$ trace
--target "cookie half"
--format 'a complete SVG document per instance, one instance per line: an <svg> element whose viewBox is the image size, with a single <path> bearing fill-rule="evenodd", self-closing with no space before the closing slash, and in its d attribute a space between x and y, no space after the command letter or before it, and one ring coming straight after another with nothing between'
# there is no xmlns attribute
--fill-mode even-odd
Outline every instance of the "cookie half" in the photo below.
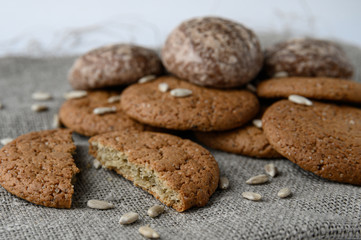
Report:
<svg viewBox="0 0 361 240"><path fill-rule="evenodd" d="M86 90L120 85L129 84L137 81L142 77L148 75L158 75L162 73L163 69L161 62L157 54L153 50L134 45L126 44L116 44L95 49L79 57L74 63L68 75L69 82L74 89L81 89Z"/></svg>
<svg viewBox="0 0 361 240"><path fill-rule="evenodd" d="M282 156L272 148L265 136L262 129L261 129L249 124L247 126L239 128L233 130L218 132L195 132L196 138L202 143L209 147L223 151L252 157L261 158L281 158Z"/></svg>
<svg viewBox="0 0 361 240"><path fill-rule="evenodd" d="M264 98L286 98L290 95L294 94L304 96L304 97L322 100L328 100L345 102L356 103L361 103L361 83L348 80L332 78L327 78L319 77L315 78L309 77L292 77L288 78L276 78L264 81L259 84L257 88L257 96Z"/></svg>
<svg viewBox="0 0 361 240"><path fill-rule="evenodd" d="M214 158L208 151L197 144L189 140L185 140L172 135L152 132L139 132L123 131L121 132L113 132L93 137L89 140L90 146L89 150L90 154L97 158L105 168L113 170L120 174L129 180L133 181L135 185L140 187L147 191L168 206L172 207L177 211L182 212L194 206L201 207L206 205L210 197L215 191L218 185L219 177L219 170L218 165Z"/></svg>
<svg viewBox="0 0 361 240"><path fill-rule="evenodd" d="M242 90L224 90L204 88L176 78L168 76L166 77L161 77L151 82L131 85L123 91L121 98L121 105L125 112L131 117L142 123L157 127L178 130L192 130L203 131L226 130L238 127L246 123L256 115L259 109L259 103L257 97L248 91ZM178 90L185 92L189 95L177 96L173 92ZM168 89L166 92L160 91L161 84L166 85Z"/></svg>
<svg viewBox="0 0 361 240"><path fill-rule="evenodd" d="M286 100L282 100L274 104L266 110L262 118L264 132L271 145L281 154L304 169L324 178L334 181L353 184L361 186L361 110L356 108L344 106L314 102L312 106L299 105Z"/></svg>
<svg viewBox="0 0 361 240"><path fill-rule="evenodd" d="M72 140L71 131L67 130L45 130L47 131L34 132L23 135L17 138L3 147L0 151L0 184L9 192L21 198L38 205L42 205L47 207L64 208L70 208L74 191L72 183L75 176L79 171L74 162L72 155L76 148Z"/></svg>
<svg viewBox="0 0 361 240"><path fill-rule="evenodd" d="M347 57L342 48L333 42L309 38L302 38L298 39L294 39L276 44L266 49L265 53L264 68L269 77L282 76L328 77L339 78L350 78L353 74L353 67L350 61Z"/></svg>
<svg viewBox="0 0 361 240"><path fill-rule="evenodd" d="M71 99L64 102L59 111L59 116L61 121L65 126L78 133L87 136L92 136L107 132L128 129L143 131L145 126L135 121L126 115L122 109L119 102L120 100L113 102L108 101L113 97L119 97L121 93L116 91L89 91L87 95L83 98ZM102 114L95 114L93 109L100 108L114 108L116 111Z"/></svg>

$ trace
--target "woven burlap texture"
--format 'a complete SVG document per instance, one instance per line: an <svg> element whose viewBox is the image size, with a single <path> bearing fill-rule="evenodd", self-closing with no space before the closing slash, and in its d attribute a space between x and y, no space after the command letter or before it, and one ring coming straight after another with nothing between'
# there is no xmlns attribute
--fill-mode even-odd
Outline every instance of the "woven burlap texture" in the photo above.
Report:
<svg viewBox="0 0 361 240"><path fill-rule="evenodd" d="M327 181L301 169L286 159L270 160L255 159L211 150L219 164L221 174L229 178L231 187L227 190L217 190L206 207L192 209L183 213L179 213L169 208L160 217L152 219L145 213L149 207L160 203L149 194L134 186L128 181L114 173L103 169L97 170L91 167L93 159L88 153L87 138L74 134L74 139L77 146L76 163L81 170L77 177L73 199L73 208L66 210L37 206L14 196L0 186L0 239L144 239L138 232L139 227L148 224L160 234L162 239L361 239L361 187ZM64 99L63 94L71 89L66 80L68 70L75 59L70 57L47 59L12 58L0 58L0 101L5 107L0 112L0 138L10 137L14 138L25 133L52 128L53 115L57 112ZM255 186L245 184L246 180L252 176L263 173L264 164L274 162L280 173L267 184ZM31 94L37 91L51 92L55 99L44 102L49 106L49 111L38 113L32 112L29 106L37 101L31 100ZM87 208L86 204L89 199L105 199L112 194L116 208L109 210L96 210ZM355 79L360 80L361 50L351 46L344 46L356 69ZM128 211L134 211L140 214L140 219L132 225L123 226L118 223L120 216ZM263 194L262 202L254 202L243 199L241 193L245 191L253 191ZM285 199L278 199L277 192L284 187L290 187L293 193L292 197ZM262 38L263 46L277 41L277 37L272 36L267 38Z"/></svg>

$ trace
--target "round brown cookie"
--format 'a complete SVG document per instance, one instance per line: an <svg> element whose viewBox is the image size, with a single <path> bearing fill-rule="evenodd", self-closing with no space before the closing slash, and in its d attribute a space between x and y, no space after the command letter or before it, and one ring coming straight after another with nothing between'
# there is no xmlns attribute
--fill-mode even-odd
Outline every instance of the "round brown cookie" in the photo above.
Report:
<svg viewBox="0 0 361 240"><path fill-rule="evenodd" d="M75 99L71 99L64 102L59 111L59 116L62 123L67 127L80 134L87 136L92 136L103 133L113 131L127 129L133 129L143 131L145 126L133 120L124 113L120 106L119 102L109 103L108 100L111 97L120 95L120 92L114 91L89 91L86 97ZM116 107L116 112L108 113L101 115L93 114L94 109L100 107Z"/></svg>
<svg viewBox="0 0 361 240"><path fill-rule="evenodd" d="M133 181L135 185L140 187L149 192L166 205L172 207L177 211L182 212L194 206L201 207L206 205L210 197L217 189L219 178L219 170L217 162L214 158L207 150L195 143L189 140L185 140L175 136L167 134L150 132L142 132L122 131L120 132L113 132L93 137L89 140L90 146L89 150L90 154L97 158L105 168L113 170L122 175L129 180Z"/></svg>
<svg viewBox="0 0 361 240"><path fill-rule="evenodd" d="M178 130L194 130L203 131L226 130L238 127L244 124L253 118L257 113L259 109L259 102L255 95L246 90L226 90L210 89L202 87L168 76L159 78L151 82L140 84L131 85L123 91L121 98L121 103L122 107L127 114L138 121L152 126ZM177 88L192 90L192 94L186 97L175 97L169 91L165 92L161 92L158 88L160 83L165 83L169 86L169 90L173 90Z"/></svg>
<svg viewBox="0 0 361 240"><path fill-rule="evenodd" d="M272 148L265 136L262 129L261 129L249 124L247 126L223 132L195 132L196 138L202 143L209 147L223 151L238 154L244 155L252 157L263 158L281 158L282 156Z"/></svg>
<svg viewBox="0 0 361 240"><path fill-rule="evenodd" d="M257 96L264 98L286 98L290 95L294 94L303 96L305 97L323 100L327 100L356 103L361 103L361 83L342 79L318 77L317 78L307 77L288 77L286 78L276 78L264 81L259 84L257 88Z"/></svg>
<svg viewBox="0 0 361 240"><path fill-rule="evenodd" d="M313 106L298 105L287 100L283 100L274 104L267 109L262 119L264 132L271 145L281 154L304 169L322 177L331 180L339 182L361 185L361 110L356 108L313 102Z"/></svg>
<svg viewBox="0 0 361 240"><path fill-rule="evenodd" d="M118 44L98 48L87 53L78 58L74 63L69 73L68 79L74 89L89 89L102 88L112 86L128 84L138 81L142 77L148 75L159 75L163 70L161 62L157 54L152 50L134 45L124 44Z"/></svg>
<svg viewBox="0 0 361 240"><path fill-rule="evenodd" d="M279 43L266 49L265 53L264 68L269 77L282 76L328 77L341 78L350 78L353 74L353 67L346 55L340 47L334 43L327 41L308 38L302 38L300 39L295 39Z"/></svg>
<svg viewBox="0 0 361 240"><path fill-rule="evenodd" d="M245 84L253 79L261 69L263 61L263 54L261 50L259 41L254 33L239 23L220 18L212 17L206 17L192 19L184 22L174 29L168 37L162 50L162 59L164 64L168 71L178 76L198 85L222 88L226 88L240 86Z"/></svg>
<svg viewBox="0 0 361 240"><path fill-rule="evenodd" d="M32 203L48 207L63 208L70 208L74 191L72 183L75 176L79 171L74 162L72 156L76 148L72 141L71 130L49 130L37 132L32 132L21 136L4 146L0 151L0 184L9 192Z"/></svg>

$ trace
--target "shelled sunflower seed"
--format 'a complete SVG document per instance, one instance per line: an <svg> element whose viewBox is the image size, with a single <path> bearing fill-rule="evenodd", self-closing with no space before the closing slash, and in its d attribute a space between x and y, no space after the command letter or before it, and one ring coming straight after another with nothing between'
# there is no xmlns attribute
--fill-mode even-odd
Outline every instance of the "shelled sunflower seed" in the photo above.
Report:
<svg viewBox="0 0 361 240"><path fill-rule="evenodd" d="M268 176L264 174L260 174L262 175L258 175L250 178L245 182L248 184L253 185L262 184L268 182L269 180Z"/></svg>
<svg viewBox="0 0 361 240"><path fill-rule="evenodd" d="M262 196L260 194L253 192L243 192L242 194L243 198L254 201L258 201L262 199Z"/></svg>
<svg viewBox="0 0 361 240"><path fill-rule="evenodd" d="M119 222L121 225L125 225L133 223L138 220L139 216L138 213L133 212L129 212L124 214L123 214L120 219Z"/></svg>
<svg viewBox="0 0 361 240"><path fill-rule="evenodd" d="M227 177L221 177L219 181L219 186L217 187L223 190L228 189L229 187L229 181Z"/></svg>
<svg viewBox="0 0 361 240"><path fill-rule="evenodd" d="M277 174L277 169L273 163L269 163L271 164L266 164L264 167L265 172L272 177L275 177Z"/></svg>
<svg viewBox="0 0 361 240"><path fill-rule="evenodd" d="M90 208L96 209L107 210L105 209L110 209L114 208L114 205L113 204L106 201L92 199L87 202L87 206Z"/></svg>
<svg viewBox="0 0 361 240"><path fill-rule="evenodd" d="M160 236L155 230L150 227L148 226L150 225L145 225L147 226L143 226L139 228L139 233L143 236L149 239L156 239L160 238Z"/></svg>
<svg viewBox="0 0 361 240"><path fill-rule="evenodd" d="M164 212L164 206L159 205L155 205L151 207L150 207L147 212L148 216L152 217L153 218L158 216Z"/></svg>
<svg viewBox="0 0 361 240"><path fill-rule="evenodd" d="M278 197L282 198L286 198L290 196L292 194L290 189L286 187L287 188L283 188L278 192L277 196L278 194Z"/></svg>

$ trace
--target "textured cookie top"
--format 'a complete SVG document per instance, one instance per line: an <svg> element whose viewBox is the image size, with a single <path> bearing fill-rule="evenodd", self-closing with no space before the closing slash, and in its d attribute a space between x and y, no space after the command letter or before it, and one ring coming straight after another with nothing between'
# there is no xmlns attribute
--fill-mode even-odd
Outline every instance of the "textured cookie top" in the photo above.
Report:
<svg viewBox="0 0 361 240"><path fill-rule="evenodd" d="M323 100L329 100L346 102L357 103L361 103L361 83L348 80L320 77L315 78L311 77L286 77L284 78L277 78L264 81L259 84L257 88L257 94L259 97L270 98L287 98L289 95L294 94L300 95L305 97Z"/></svg>
<svg viewBox="0 0 361 240"><path fill-rule="evenodd" d="M343 51L339 46L334 43L328 41L306 38L302 38L300 39L295 39L279 43L268 48L265 52L265 69L268 75L272 77L282 72L282 75L290 76L323 77L350 78L353 74L353 67L352 65Z"/></svg>
<svg viewBox="0 0 361 240"><path fill-rule="evenodd" d="M267 109L262 119L264 132L271 145L281 154L304 169L312 172L324 178L340 182L361 185L361 110L356 108L313 102L313 106L308 106L296 104L286 100L282 100L274 104Z"/></svg>
<svg viewBox="0 0 361 240"><path fill-rule="evenodd" d="M124 131L120 132L113 132L93 137L89 141L91 146L90 153L96 157L96 153L92 147L94 143L112 148L127 155L127 161L133 164L145 167L156 172L159 179L172 189L180 194L183 204L177 211L183 211L193 206L203 206L208 202L209 198L215 191L218 185L219 175L219 170L217 162L214 158L207 150L195 143L189 140L185 140L175 136L167 134L150 132L139 132Z"/></svg>
<svg viewBox="0 0 361 240"><path fill-rule="evenodd" d="M238 23L220 18L212 17L205 17L192 19L184 22L174 29L168 37L162 50L162 59L167 70L176 75L198 85L225 88L239 86L243 85L253 79L262 67L263 56L258 39L253 32L242 25Z"/></svg>
<svg viewBox="0 0 361 240"><path fill-rule="evenodd" d="M162 72L162 64L157 54L152 50L134 45L124 44L118 44L98 48L87 53L78 58L74 63L69 73L69 81L74 89L92 89L118 85L129 84L135 82L140 78L144 76L153 74L157 75Z"/></svg>
<svg viewBox="0 0 361 240"><path fill-rule="evenodd" d="M72 180L74 175L80 171L76 166L72 157L76 148L72 140L71 131L67 130L48 130L46 131L28 133L17 138L3 147L0 151L0 184L8 191L13 194L30 202L48 207L65 208L71 208L73 189Z"/></svg>
<svg viewBox="0 0 361 240"><path fill-rule="evenodd" d="M62 123L67 127L75 131L76 132L86 136L91 136L111 131L121 130L125 129L144 130L144 126L128 117L121 108L119 102L109 103L108 99L113 96L119 96L121 92L113 91L89 91L86 97L75 99L71 99L64 102L59 111L59 116ZM93 114L94 109L101 107L116 107L116 112L107 113L102 115Z"/></svg>
<svg viewBox="0 0 361 240"><path fill-rule="evenodd" d="M200 87L173 77L162 77L150 82L143 84L137 84L130 86L123 91L121 98L121 103L122 107L127 114L140 122L148 124L152 126L178 130L196 130L201 131L226 130L238 127L244 124L253 118L257 113L259 109L259 102L255 95L245 90L223 90L211 89ZM186 97L176 97L171 95L170 92L162 92L158 89L159 83L164 83L168 84L170 90L180 88L191 90L192 94Z"/></svg>
<svg viewBox="0 0 361 240"><path fill-rule="evenodd" d="M281 158L282 156L272 148L265 136L262 129L260 129L252 125L247 125L247 126L239 128L233 130L218 132L196 132L195 135L198 140L202 143L209 147L223 151L254 157L263 158Z"/></svg>

